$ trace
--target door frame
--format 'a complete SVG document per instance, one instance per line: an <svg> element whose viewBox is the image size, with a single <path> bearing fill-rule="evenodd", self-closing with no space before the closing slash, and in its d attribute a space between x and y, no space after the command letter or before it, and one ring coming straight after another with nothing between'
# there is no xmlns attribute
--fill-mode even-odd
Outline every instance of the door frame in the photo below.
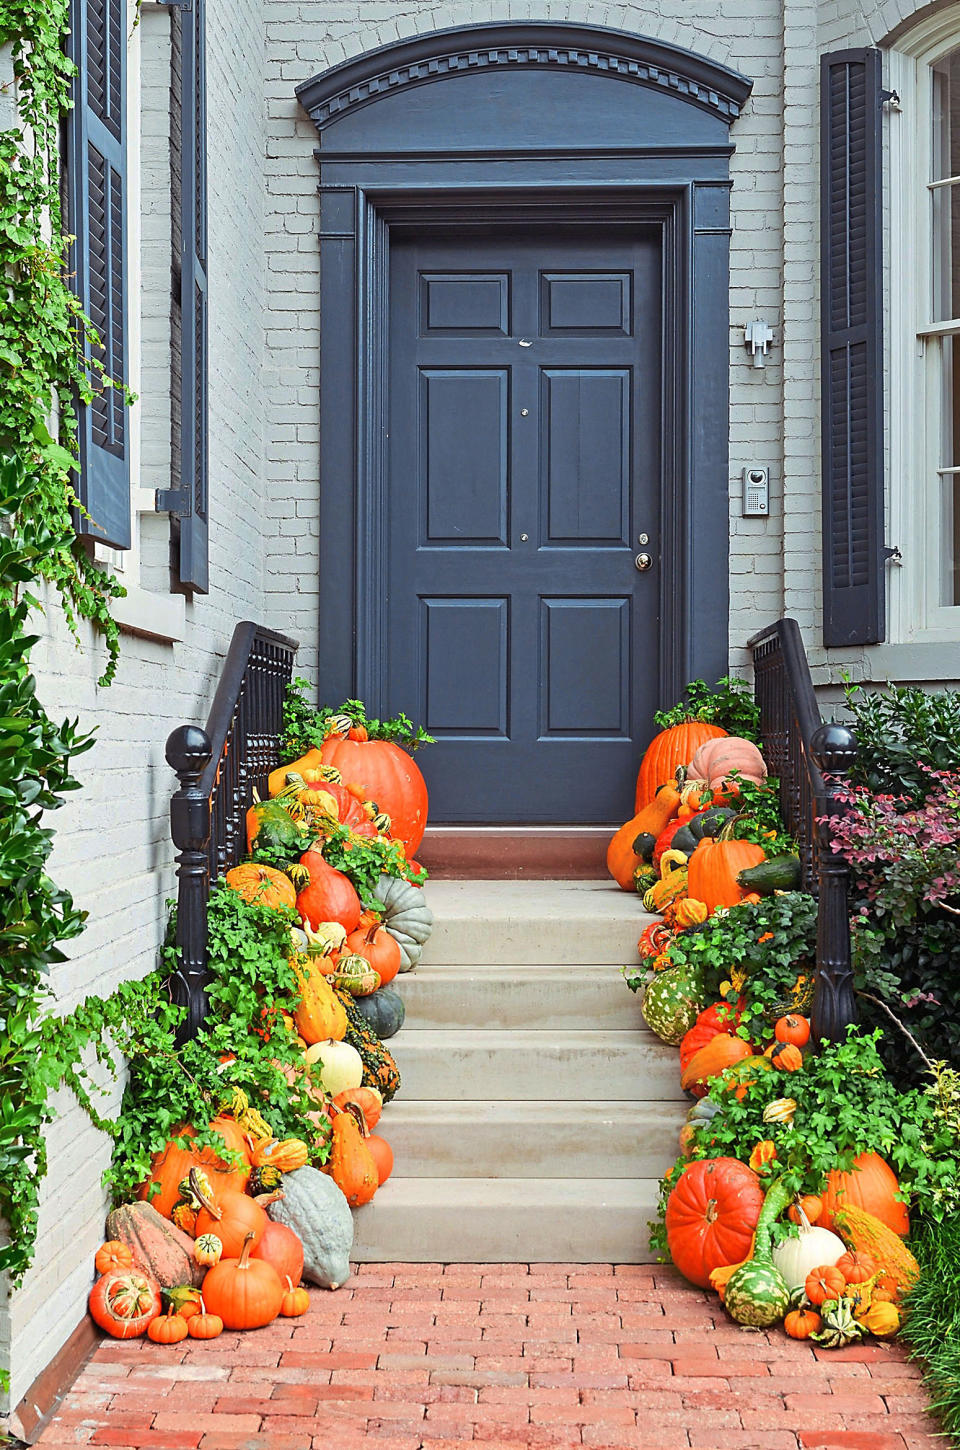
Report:
<svg viewBox="0 0 960 1450"><path fill-rule="evenodd" d="M442 227L552 220L566 224L659 225L663 239L663 461L661 470L660 705L672 703L690 677L717 678L728 671L729 433L729 127L752 89L750 81L699 56L621 32L564 24L525 22L438 32L358 57L296 88L319 129L321 286L320 606L319 645L322 692L326 698L363 697L375 714L382 698L383 559L390 241L398 230L428 233ZM458 75L519 65L526 71L588 70L603 89L627 81L657 93L647 102L642 143L627 125L612 129L609 145L547 145L542 136L499 135L496 109L483 113L490 125L457 146L425 145L414 118L405 134L394 113L376 102L440 80L456 108ZM703 133L691 141L690 110L697 111Z"/></svg>

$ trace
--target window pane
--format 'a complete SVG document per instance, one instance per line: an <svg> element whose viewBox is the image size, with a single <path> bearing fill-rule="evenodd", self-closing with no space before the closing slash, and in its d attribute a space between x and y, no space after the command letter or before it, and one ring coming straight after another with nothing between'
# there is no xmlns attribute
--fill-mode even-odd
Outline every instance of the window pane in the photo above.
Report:
<svg viewBox="0 0 960 1450"><path fill-rule="evenodd" d="M960 606L960 474L940 474L938 481L940 494L936 518L939 536L939 586L936 590L941 606ZM941 426L940 469L960 468L960 337L951 336L940 339L941 375Z"/></svg>
<svg viewBox="0 0 960 1450"><path fill-rule="evenodd" d="M933 252L932 262L933 298L933 321L944 321L960 317L960 185L937 188L931 192ZM960 49L947 56L933 68L934 110L933 143L933 180L960 175Z"/></svg>

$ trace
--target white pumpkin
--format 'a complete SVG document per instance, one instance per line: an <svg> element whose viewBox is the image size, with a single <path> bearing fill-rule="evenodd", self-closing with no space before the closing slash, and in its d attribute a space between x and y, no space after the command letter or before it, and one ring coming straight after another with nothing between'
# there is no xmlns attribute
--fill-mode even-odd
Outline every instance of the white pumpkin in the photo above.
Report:
<svg viewBox="0 0 960 1450"><path fill-rule="evenodd" d="M802 1226L797 1235L783 1239L773 1250L773 1262L791 1292L801 1287L812 1270L824 1265L834 1265L846 1251L846 1246L838 1236L829 1230L816 1226Z"/></svg>
<svg viewBox="0 0 960 1450"><path fill-rule="evenodd" d="M346 1042L329 1039L312 1045L305 1050L304 1058L308 1065L319 1069L319 1075L324 1091L334 1098L345 1090L361 1087L363 1073L363 1063L358 1051Z"/></svg>

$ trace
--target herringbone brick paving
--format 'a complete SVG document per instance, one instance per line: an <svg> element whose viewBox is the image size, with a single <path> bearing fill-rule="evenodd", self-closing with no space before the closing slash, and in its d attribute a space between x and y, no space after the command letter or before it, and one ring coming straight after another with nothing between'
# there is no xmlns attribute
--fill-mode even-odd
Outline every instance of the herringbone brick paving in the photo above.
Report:
<svg viewBox="0 0 960 1450"><path fill-rule="evenodd" d="M314 1291L307 1317L280 1320L260 1331L162 1347L144 1340L102 1342L38 1441L43 1447L109 1446L124 1450L349 1450L368 1441L373 1450L447 1450L469 1439L491 1446L588 1447L604 1450L942 1450L915 1367L898 1345L874 1342L833 1353L788 1340L782 1333L742 1330L727 1320L715 1297L691 1288L673 1271L656 1265L362 1265L346 1287L334 1294Z"/></svg>

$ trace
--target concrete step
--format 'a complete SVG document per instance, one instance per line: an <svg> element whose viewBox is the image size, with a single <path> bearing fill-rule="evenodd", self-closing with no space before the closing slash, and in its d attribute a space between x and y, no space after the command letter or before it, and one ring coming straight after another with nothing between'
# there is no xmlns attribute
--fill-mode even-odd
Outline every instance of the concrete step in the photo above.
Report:
<svg viewBox="0 0 960 1450"><path fill-rule="evenodd" d="M397 1166L404 1178L471 1178L495 1176L513 1178L649 1178L662 1176L676 1159L678 1134L685 1118L687 1103L495 1101L487 1103L411 1101L400 1098L387 1107L380 1128L393 1149Z"/></svg>
<svg viewBox="0 0 960 1450"><path fill-rule="evenodd" d="M648 1223L655 1213L658 1195L657 1179L403 1178L392 1177L379 1191L372 1202L355 1212L355 1240L351 1258L356 1262L511 1262L643 1263L655 1259L648 1248Z"/></svg>
<svg viewBox="0 0 960 1450"><path fill-rule="evenodd" d="M619 967L611 965L520 965L455 966L432 964L398 977L392 985L404 996L407 1026L420 1028L560 1030L575 1025L596 1030L643 1028L639 997L628 990Z"/></svg>
<svg viewBox="0 0 960 1450"><path fill-rule="evenodd" d="M656 918L645 913L637 895L620 891L610 880L542 881L480 881L442 880L427 884L427 900L435 916L435 927L423 953L423 964L473 965L487 963L581 965L585 963L619 965L636 961L636 944L643 927Z"/></svg>
<svg viewBox="0 0 960 1450"><path fill-rule="evenodd" d="M440 1029L422 1030L406 1027L389 1044L402 1076L402 1099L452 1101L522 1099L565 1101L595 1099L602 1101L677 1101L679 1095L677 1053L648 1031L517 1031Z"/></svg>

